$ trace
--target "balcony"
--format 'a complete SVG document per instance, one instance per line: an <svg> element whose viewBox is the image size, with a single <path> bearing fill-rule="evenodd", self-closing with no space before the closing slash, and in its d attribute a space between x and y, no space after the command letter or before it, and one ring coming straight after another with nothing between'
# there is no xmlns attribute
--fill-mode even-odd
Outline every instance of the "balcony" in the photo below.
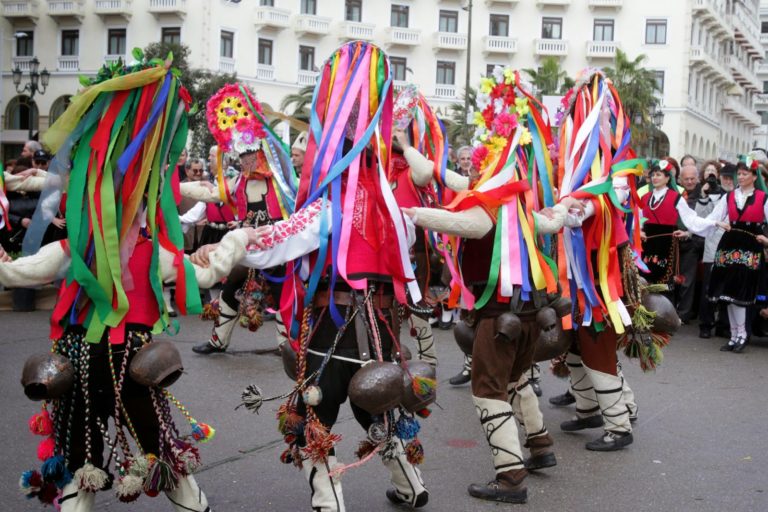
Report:
<svg viewBox="0 0 768 512"><path fill-rule="evenodd" d="M280 8L265 6L261 6L255 8L254 21L255 25L265 28L271 28L280 29L287 28L290 24L290 10Z"/></svg>
<svg viewBox="0 0 768 512"><path fill-rule="evenodd" d="M692 46L690 52L690 57L691 65L695 67L700 66L704 72L707 78L719 82L731 83L733 79L731 72L701 46Z"/></svg>
<svg viewBox="0 0 768 512"><path fill-rule="evenodd" d="M219 68L219 72L227 74L236 74L235 67L235 59L231 58L224 57L220 57Z"/></svg>
<svg viewBox="0 0 768 512"><path fill-rule="evenodd" d="M503 54L515 54L518 50L518 42L516 38L514 38L503 36L483 36L483 51L488 54L494 53Z"/></svg>
<svg viewBox="0 0 768 512"><path fill-rule="evenodd" d="M768 75L768 61L763 60L759 65L758 64L757 71L758 77L765 75Z"/></svg>
<svg viewBox="0 0 768 512"><path fill-rule="evenodd" d="M760 36L760 40L761 44L766 45L768 45L768 33L761 33Z"/></svg>
<svg viewBox="0 0 768 512"><path fill-rule="evenodd" d="M298 70L297 83L301 86L315 85L317 82L319 73L314 71L306 70Z"/></svg>
<svg viewBox="0 0 768 512"><path fill-rule="evenodd" d="M32 56L25 56L21 57L12 57L12 70L18 68L23 72L29 72L31 67L31 62L33 58Z"/></svg>
<svg viewBox="0 0 768 512"><path fill-rule="evenodd" d="M404 80L393 80L393 91L395 96L401 92L401 91L410 83Z"/></svg>
<svg viewBox="0 0 768 512"><path fill-rule="evenodd" d="M748 53L759 56L763 56L764 52L760 39L760 35L756 23L744 9L736 5L734 13L731 16L731 23L734 28L734 39L739 43L746 47Z"/></svg>
<svg viewBox="0 0 768 512"><path fill-rule="evenodd" d="M749 108L734 97L728 97L723 105L723 111L727 112L742 120L752 127L759 127L761 124L761 117L750 108Z"/></svg>
<svg viewBox="0 0 768 512"><path fill-rule="evenodd" d="M519 0L485 0L486 5L489 6L497 5L498 6L504 6L513 7L518 4Z"/></svg>
<svg viewBox="0 0 768 512"><path fill-rule="evenodd" d="M270 65L262 64L257 64L256 75L256 80L269 81L275 81L275 70L274 66Z"/></svg>
<svg viewBox="0 0 768 512"><path fill-rule="evenodd" d="M58 23L75 19L81 22L84 15L84 9L81 1L69 0L48 0L48 15L52 17Z"/></svg>
<svg viewBox="0 0 768 512"><path fill-rule="evenodd" d="M587 41L586 46L586 54L588 59L613 59L615 56L617 51L620 47L619 43L614 41Z"/></svg>
<svg viewBox="0 0 768 512"><path fill-rule="evenodd" d="M540 7L549 6L568 6L572 3L571 0L536 0L536 4Z"/></svg>
<svg viewBox="0 0 768 512"><path fill-rule="evenodd" d="M747 65L734 55L732 55L727 57L727 64L736 80L736 82L743 86L747 90L751 89L758 91L762 90L762 83L758 78L755 72L750 69Z"/></svg>
<svg viewBox="0 0 768 512"><path fill-rule="evenodd" d="M364 40L369 41L373 39L375 30L375 25L366 23L347 21L342 21L339 26L339 35L342 40Z"/></svg>
<svg viewBox="0 0 768 512"><path fill-rule="evenodd" d="M433 45L435 50L466 50L467 44L467 36L465 33L443 32L435 32L433 38Z"/></svg>
<svg viewBox="0 0 768 512"><path fill-rule="evenodd" d="M435 87L435 96L441 98L448 98L453 99L457 97L455 85L451 85L437 84Z"/></svg>
<svg viewBox="0 0 768 512"><path fill-rule="evenodd" d="M71 56L59 56L57 60L57 71L64 72L75 72L79 71L79 57L70 55Z"/></svg>
<svg viewBox="0 0 768 512"><path fill-rule="evenodd" d="M568 41L559 39L535 39L535 54L538 56L558 56L556 57L566 56L568 52Z"/></svg>
<svg viewBox="0 0 768 512"><path fill-rule="evenodd" d="M623 6L624 0L589 0L588 5L591 10L598 8L608 8L619 9Z"/></svg>
<svg viewBox="0 0 768 512"><path fill-rule="evenodd" d="M329 34L331 19L314 15L301 14L295 17L294 24L294 30L297 34L318 35L320 36Z"/></svg>
<svg viewBox="0 0 768 512"><path fill-rule="evenodd" d="M112 16L121 17L128 21L132 15L131 0L96 0L95 5L94 12L98 15L105 19Z"/></svg>
<svg viewBox="0 0 768 512"><path fill-rule="evenodd" d="M757 94L755 97L755 104L756 108L759 105L764 106L762 107L768 106L768 94L764 93L760 93L762 94Z"/></svg>
<svg viewBox="0 0 768 512"><path fill-rule="evenodd" d="M421 44L421 30L419 29L396 27L387 27L385 31L386 36L385 41L388 46L400 45L403 46L417 46Z"/></svg>
<svg viewBox="0 0 768 512"><path fill-rule="evenodd" d="M729 22L725 9L723 9L713 0L693 0L693 12L695 16L698 16L717 33L719 33L730 38L732 36L733 28Z"/></svg>
<svg viewBox="0 0 768 512"><path fill-rule="evenodd" d="M36 0L2 0L3 16L8 19L12 24L15 21L29 21L36 23L40 15L38 1Z"/></svg>
<svg viewBox="0 0 768 512"><path fill-rule="evenodd" d="M183 19L186 15L187 9L186 0L149 0L149 12L153 14L156 18L162 15L173 15Z"/></svg>

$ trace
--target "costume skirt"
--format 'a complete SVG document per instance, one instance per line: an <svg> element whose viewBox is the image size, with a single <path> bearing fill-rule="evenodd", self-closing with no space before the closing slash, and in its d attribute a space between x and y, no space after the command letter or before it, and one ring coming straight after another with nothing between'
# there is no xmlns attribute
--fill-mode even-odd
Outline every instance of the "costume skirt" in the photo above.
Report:
<svg viewBox="0 0 768 512"><path fill-rule="evenodd" d="M721 239L715 254L708 294L709 300L715 302L721 301L742 306L754 305L760 282L761 270L764 258L762 245L756 240L755 236L761 233L761 224L737 222L731 224L732 230L725 233Z"/></svg>
<svg viewBox="0 0 768 512"><path fill-rule="evenodd" d="M671 235L676 228L675 226L647 223L642 227L647 238L642 244L643 253L642 258L649 270L648 274L642 275L650 284L661 284L672 285L677 268L677 240Z"/></svg>

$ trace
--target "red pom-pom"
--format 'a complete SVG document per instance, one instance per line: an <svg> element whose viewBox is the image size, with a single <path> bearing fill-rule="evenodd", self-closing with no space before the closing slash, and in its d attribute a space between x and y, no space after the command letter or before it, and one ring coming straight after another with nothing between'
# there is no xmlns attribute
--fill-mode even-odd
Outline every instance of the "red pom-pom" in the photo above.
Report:
<svg viewBox="0 0 768 512"><path fill-rule="evenodd" d="M431 415L431 411L429 408L425 408L420 410L415 413L418 416L422 418L427 418Z"/></svg>
<svg viewBox="0 0 768 512"><path fill-rule="evenodd" d="M36 435L45 436L50 436L53 432L53 423L47 410L43 408L42 412L34 414L29 420L28 424L31 432Z"/></svg>
<svg viewBox="0 0 768 512"><path fill-rule="evenodd" d="M53 456L55 449L55 441L53 437L48 437L39 443L37 451L37 456L40 461L44 461Z"/></svg>
<svg viewBox="0 0 768 512"><path fill-rule="evenodd" d="M53 504L54 500L58 494L58 490L55 484L50 482L44 484L37 496L40 501L45 504Z"/></svg>

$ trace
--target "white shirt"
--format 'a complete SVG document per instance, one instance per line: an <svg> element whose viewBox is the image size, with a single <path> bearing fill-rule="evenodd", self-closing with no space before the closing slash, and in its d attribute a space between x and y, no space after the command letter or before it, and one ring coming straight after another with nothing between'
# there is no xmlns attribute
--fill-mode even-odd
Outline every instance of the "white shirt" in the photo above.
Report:
<svg viewBox="0 0 768 512"><path fill-rule="evenodd" d="M707 218L717 221L729 222L728 213L727 194L723 194L721 198L715 206L714 210L709 214ZM734 197L736 204L739 209L743 208L748 198L754 194L754 189L746 193L739 188L734 189ZM768 200L763 206L764 217L768 221Z"/></svg>
<svg viewBox="0 0 768 512"><path fill-rule="evenodd" d="M676 205L676 209L682 222L688 231L700 236L705 237L716 228L716 221L721 219L714 219L710 216L706 218L699 217L694 210L689 207L685 199L681 196ZM657 205L662 201L670 189L667 187L660 189L654 189L649 204Z"/></svg>

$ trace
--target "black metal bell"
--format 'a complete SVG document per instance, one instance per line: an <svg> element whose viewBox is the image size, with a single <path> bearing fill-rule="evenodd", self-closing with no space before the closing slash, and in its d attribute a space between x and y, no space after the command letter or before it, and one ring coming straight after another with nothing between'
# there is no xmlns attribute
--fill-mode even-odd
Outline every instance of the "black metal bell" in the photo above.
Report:
<svg viewBox="0 0 768 512"><path fill-rule="evenodd" d="M663 295L654 293L649 293L643 297L641 302L649 311L657 313L650 330L657 332L667 333L671 335L676 333L681 324L680 319L673 305L669 299Z"/></svg>
<svg viewBox="0 0 768 512"><path fill-rule="evenodd" d="M129 375L138 384L149 387L168 387L178 380L183 372L183 367L179 351L172 342L163 340L145 344L134 357L129 366Z"/></svg>
<svg viewBox="0 0 768 512"><path fill-rule="evenodd" d="M364 365L361 369L356 372L349 384L348 393L351 402L374 415L381 414L395 407L403 400L403 369L390 362L373 361Z"/></svg>
<svg viewBox="0 0 768 512"><path fill-rule="evenodd" d="M21 381L26 396L30 399L35 401L56 399L62 396L71 389L74 381L74 367L68 358L59 354L49 353L31 355L24 364Z"/></svg>
<svg viewBox="0 0 768 512"><path fill-rule="evenodd" d="M515 342L520 338L522 331L522 323L519 317L515 314L511 312L506 312L495 318L495 336L498 341Z"/></svg>

